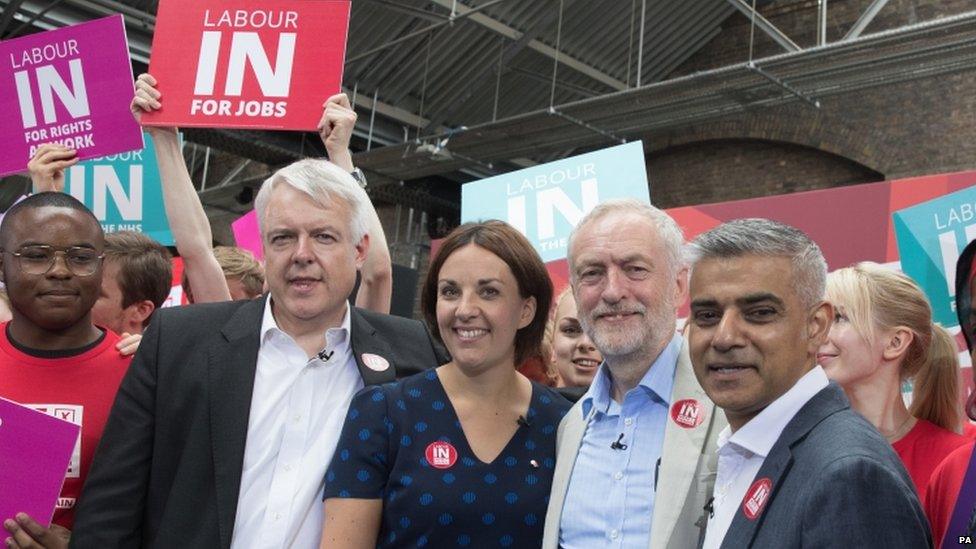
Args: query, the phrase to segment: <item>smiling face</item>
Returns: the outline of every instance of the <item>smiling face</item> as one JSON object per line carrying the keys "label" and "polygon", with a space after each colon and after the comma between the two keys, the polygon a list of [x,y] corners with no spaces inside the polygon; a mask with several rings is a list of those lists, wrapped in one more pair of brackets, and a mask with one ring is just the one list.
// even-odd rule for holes
{"label": "smiling face", "polygon": [[437,280],[436,315],[440,336],[456,364],[463,372],[476,373],[498,366],[514,367],[515,337],[517,331],[528,325],[534,318],[536,306],[535,299],[522,297],[516,280],[510,269],[498,256],[475,244],[469,244],[455,250],[442,264]]}
{"label": "smiling face", "polygon": [[326,328],[339,325],[345,310],[345,303],[354,286],[357,269],[363,264],[368,246],[368,235],[357,242],[352,241],[349,208],[340,200],[335,200],[323,208],[306,194],[281,181],[272,191],[263,219],[262,232],[267,281],[271,291],[273,310],[276,321],[284,331],[294,330],[303,331],[309,326]]}
{"label": "smiling face", "polygon": [[815,366],[815,356],[829,329],[832,309],[826,302],[809,309],[802,304],[793,285],[794,276],[792,262],[789,257],[769,257],[750,254],[731,258],[706,258],[698,262],[693,269],[690,283],[691,305],[689,336],[689,348],[696,376],[710,398],[724,410],[732,428],[737,429],[786,392],[807,372]]}
{"label": "smiling face", "polygon": [[820,348],[817,356],[818,362],[824,369],[828,376],[847,389],[872,377],[878,370],[883,361],[881,343],[877,341],[870,341],[859,333],[851,322],[843,305],[835,303],[836,313],[826,341]]}
{"label": "smiling face", "polygon": [[668,262],[666,249],[653,223],[641,215],[628,212],[606,215],[578,228],[573,240],[570,261],[574,290],[583,327],[604,357],[653,355],[665,346],[674,336],[677,304],[683,299],[686,287],[685,269],[676,272]]}
{"label": "smiling face", "polygon": [[576,302],[572,295],[567,293],[560,301],[556,310],[552,343],[552,352],[551,361],[559,377],[558,387],[584,387],[590,384],[602,359],[594,344],[584,332],[579,322]]}
{"label": "smiling face", "polygon": [[23,321],[48,331],[62,331],[80,324],[91,324],[90,315],[92,307],[98,297],[102,276],[101,263],[92,275],[78,277],[68,268],[64,254],[59,253],[51,267],[43,274],[34,275],[24,273],[19,264],[19,259],[8,252],[18,252],[26,246],[41,245],[64,249],[71,247],[87,248],[101,254],[104,248],[104,237],[96,221],[89,215],[74,209],[50,206],[21,209],[9,223],[9,228],[3,243],[2,269],[15,321]]}

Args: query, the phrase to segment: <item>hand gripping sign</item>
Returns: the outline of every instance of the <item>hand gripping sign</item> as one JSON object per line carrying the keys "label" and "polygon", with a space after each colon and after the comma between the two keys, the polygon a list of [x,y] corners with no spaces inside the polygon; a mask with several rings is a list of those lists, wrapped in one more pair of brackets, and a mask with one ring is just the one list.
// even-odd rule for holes
{"label": "hand gripping sign", "polygon": [[117,15],[64,28],[0,42],[0,107],[4,120],[0,128],[0,175],[23,171],[40,144],[56,142],[77,150],[79,158],[84,159],[142,149],[142,132],[128,109],[133,95],[133,80],[122,16]]}
{"label": "hand gripping sign", "polygon": [[143,116],[144,123],[152,125],[303,130],[314,130],[320,118],[323,104],[328,97],[340,91],[350,8],[350,1],[302,0],[160,0],[149,71],[158,80],[164,108]]}

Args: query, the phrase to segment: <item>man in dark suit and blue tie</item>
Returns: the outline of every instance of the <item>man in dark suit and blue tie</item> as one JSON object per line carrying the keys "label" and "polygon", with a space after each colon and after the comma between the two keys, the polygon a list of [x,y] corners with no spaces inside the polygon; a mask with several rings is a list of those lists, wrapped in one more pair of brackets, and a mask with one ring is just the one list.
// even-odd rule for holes
{"label": "man in dark suit and blue tie", "polygon": [[699,236],[693,243],[694,259],[690,284],[689,350],[695,373],[708,396],[725,411],[729,425],[718,438],[719,462],[703,547],[708,548],[783,547],[887,547],[922,548],[932,546],[929,529],[911,481],[892,448],[866,420],[852,411],[844,394],[816,363],[816,351],[828,332],[834,315],[831,305],[823,301],[826,265],[818,246],[798,229],[765,219],[745,219],[726,223]]}

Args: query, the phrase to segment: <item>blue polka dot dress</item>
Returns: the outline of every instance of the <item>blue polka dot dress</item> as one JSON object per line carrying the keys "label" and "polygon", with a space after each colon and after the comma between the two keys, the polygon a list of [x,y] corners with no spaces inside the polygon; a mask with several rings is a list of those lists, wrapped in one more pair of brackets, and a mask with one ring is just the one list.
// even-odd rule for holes
{"label": "blue polka dot dress", "polygon": [[555,461],[556,429],[571,404],[552,389],[534,383],[526,420],[491,464],[482,463],[469,447],[457,416],[434,369],[384,386],[364,388],[352,401],[334,457],[327,472],[324,498],[346,498],[383,499],[383,514],[377,547],[482,548],[512,547],[521,548],[540,547]]}

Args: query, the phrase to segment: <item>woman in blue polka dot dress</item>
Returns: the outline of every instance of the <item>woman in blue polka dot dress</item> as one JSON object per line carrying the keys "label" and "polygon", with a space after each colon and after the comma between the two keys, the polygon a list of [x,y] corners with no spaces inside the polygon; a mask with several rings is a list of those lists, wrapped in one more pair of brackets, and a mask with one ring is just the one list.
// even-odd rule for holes
{"label": "woman in blue polka dot dress", "polygon": [[454,359],[446,365],[390,384],[364,389],[352,401],[337,449],[326,476],[323,548],[412,547],[449,548],[540,547],[554,466],[556,429],[571,404],[551,389],[530,381],[516,371],[515,366],[538,351],[552,296],[552,286],[542,261],[526,239],[517,231],[499,220],[460,226],[446,238],[429,271],[423,290],[422,308],[433,333],[445,344]]}

